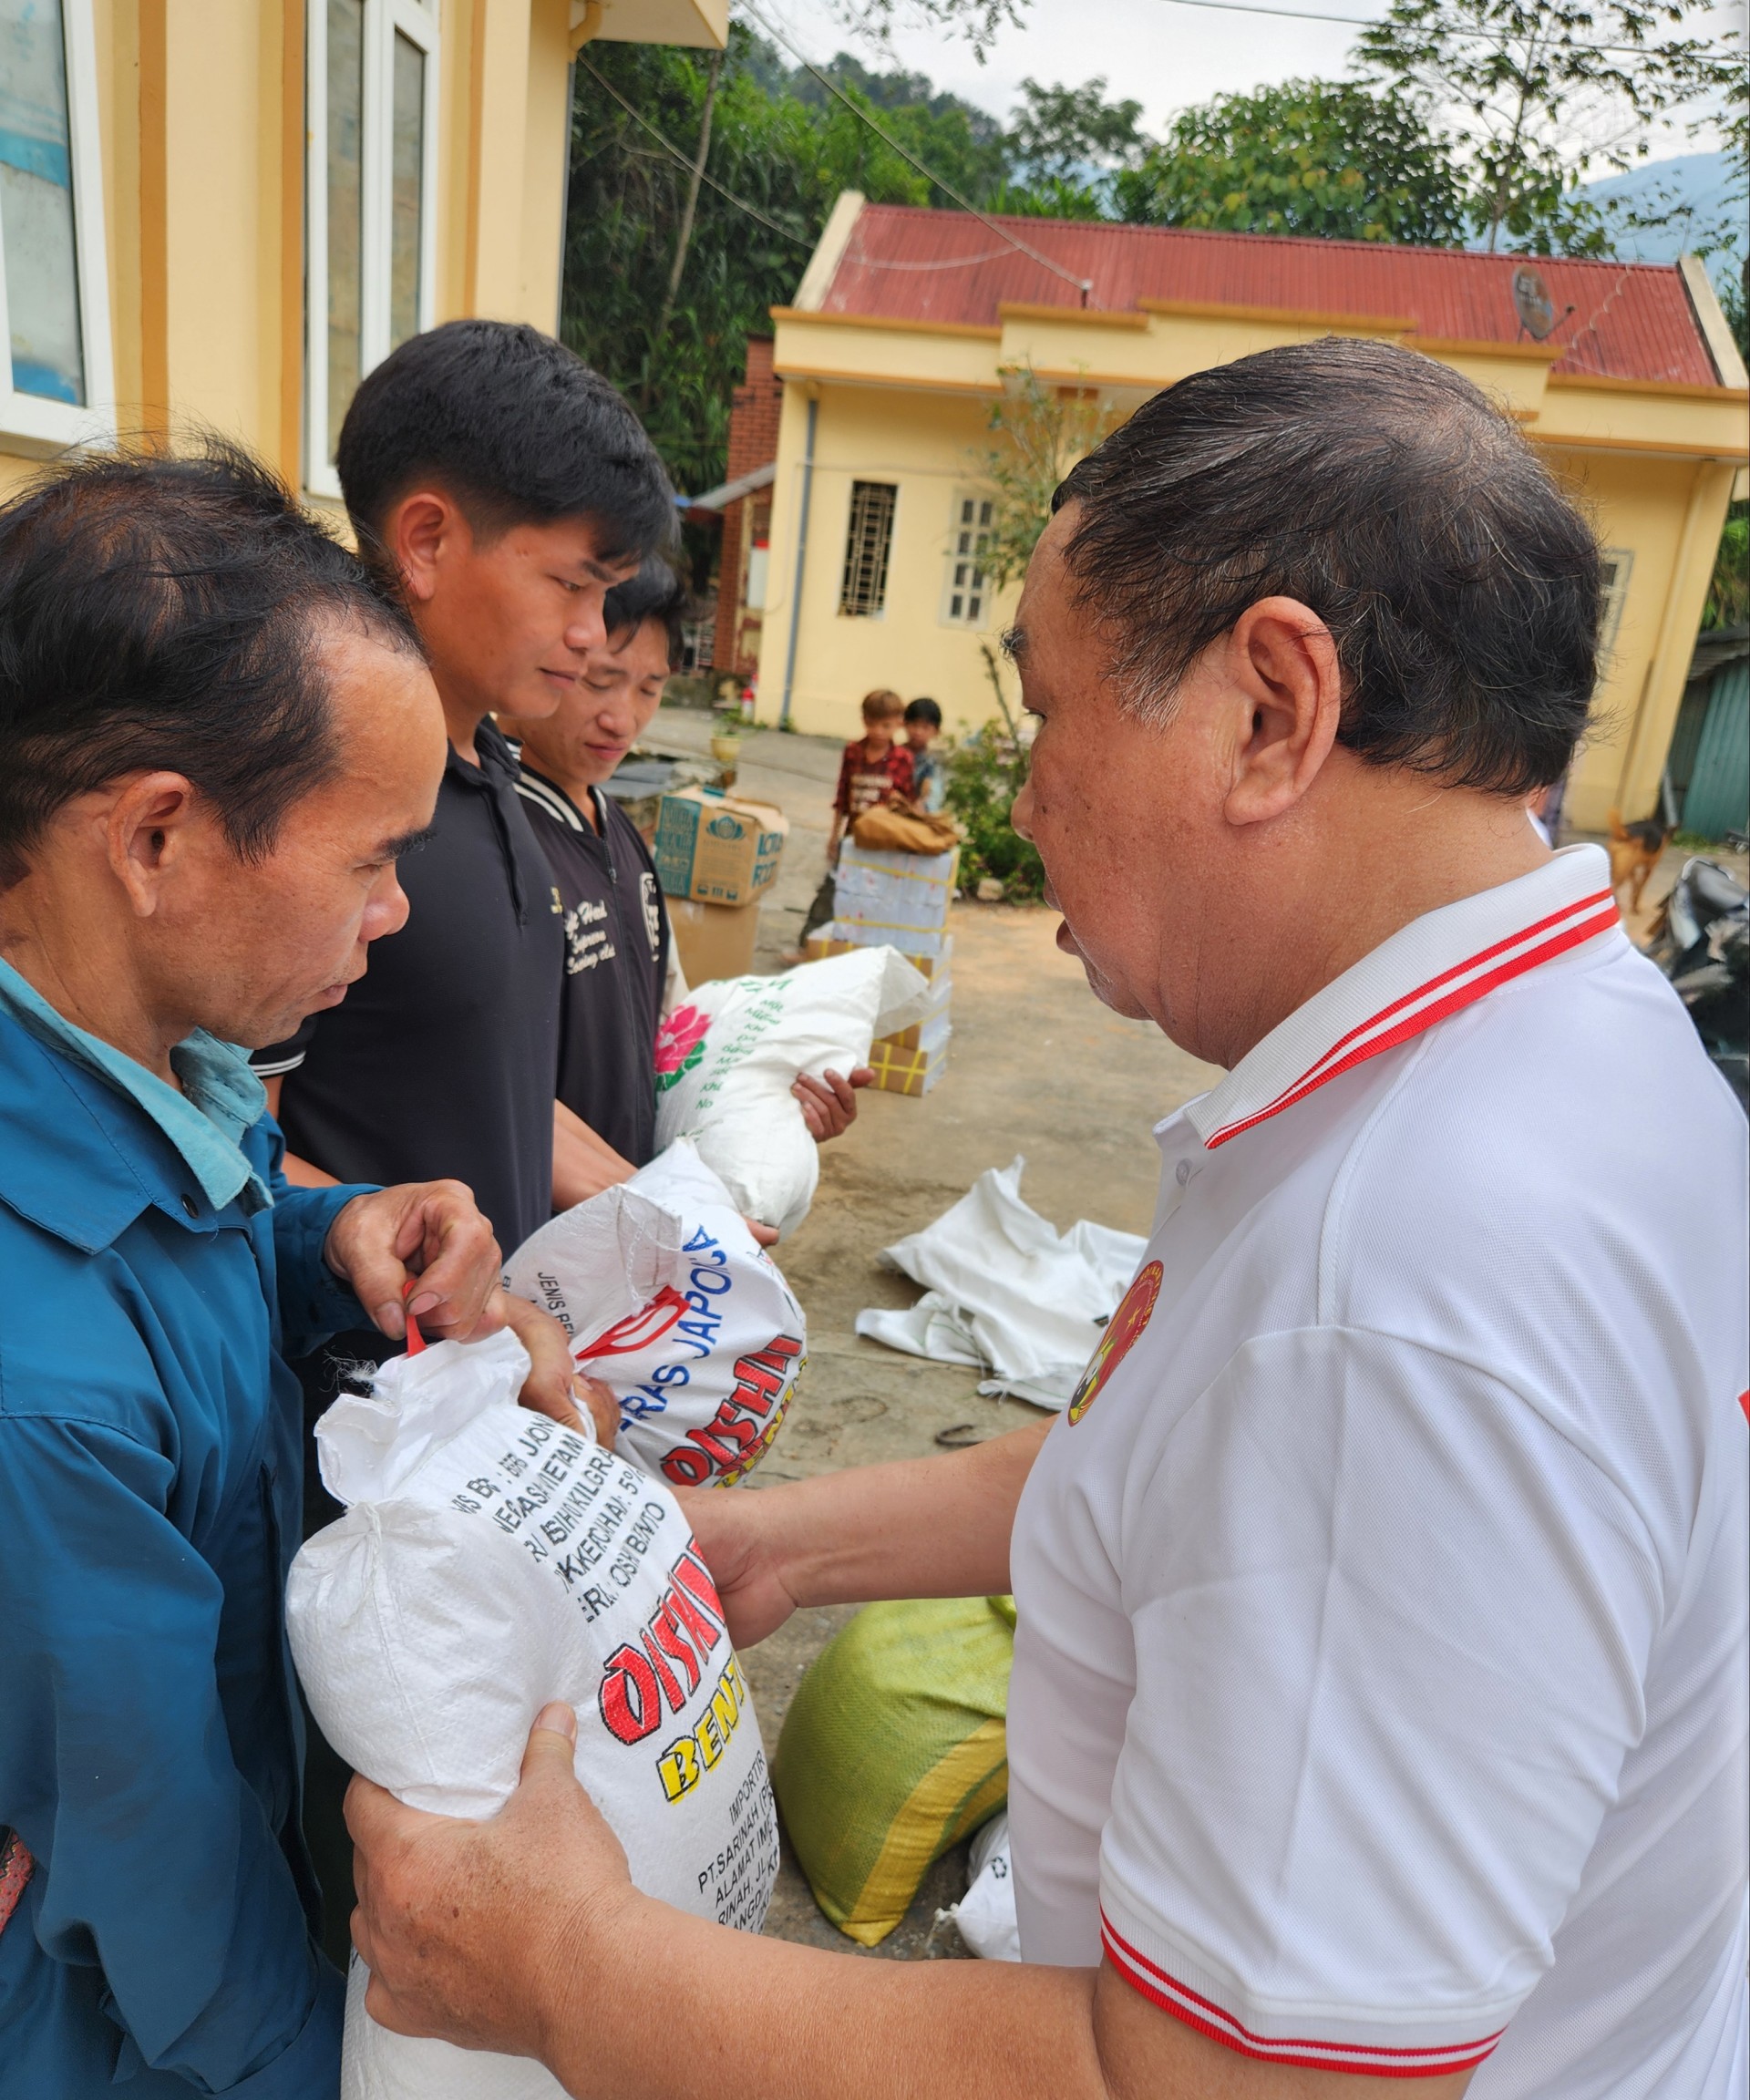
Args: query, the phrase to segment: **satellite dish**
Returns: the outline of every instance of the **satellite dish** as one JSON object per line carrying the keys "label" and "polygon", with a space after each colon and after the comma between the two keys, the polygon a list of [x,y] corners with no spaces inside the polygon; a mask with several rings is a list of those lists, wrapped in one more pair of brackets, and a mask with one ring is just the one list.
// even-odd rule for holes
{"label": "satellite dish", "polygon": [[1545,283],[1539,272],[1522,264],[1515,270],[1512,283],[1513,302],[1521,325],[1535,340],[1544,340],[1556,325],[1558,315]]}

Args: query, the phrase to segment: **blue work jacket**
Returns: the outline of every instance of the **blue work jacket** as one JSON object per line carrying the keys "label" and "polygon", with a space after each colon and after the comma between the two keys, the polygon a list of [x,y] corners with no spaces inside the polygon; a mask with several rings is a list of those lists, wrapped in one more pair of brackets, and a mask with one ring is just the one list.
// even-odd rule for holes
{"label": "blue work jacket", "polygon": [[283,1178],[278,1128],[264,1113],[240,1142],[272,1205],[252,1186],[216,1210],[178,1148],[139,1104],[0,1010],[0,1816],[35,1856],[35,1870],[0,1940],[0,2091],[10,2100],[88,2100],[120,2083],[130,2096],[233,2094],[252,2100],[331,2100],[337,2091],[343,1981],[316,1948],[317,1895],[297,1823],[304,1732],[282,1611],[285,1575],[301,1536],[300,1391],[280,1357],[364,1321],[359,1304],[320,1258],[329,1224],[357,1189],[293,1189]]}

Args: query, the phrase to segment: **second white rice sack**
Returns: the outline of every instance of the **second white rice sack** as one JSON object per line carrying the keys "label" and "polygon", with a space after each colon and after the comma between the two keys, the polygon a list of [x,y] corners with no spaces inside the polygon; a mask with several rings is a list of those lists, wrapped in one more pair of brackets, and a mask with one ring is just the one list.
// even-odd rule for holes
{"label": "second white rice sack", "polygon": [[[323,1478],[347,1513],[304,1545],[290,1573],[286,1613],[293,1655],[317,1724],[346,1761],[414,1807],[471,1817],[491,1815],[514,1787],[533,1717],[550,1698],[567,1701],[578,1714],[575,1771],[625,1848],[633,1881],[643,1889],[695,1914],[754,1931],[762,1924],[777,1864],[777,1824],[757,1724],[712,1581],[674,1497],[636,1466],[515,1403],[529,1361],[511,1334],[472,1344],[445,1343],[381,1366],[372,1397],[342,1396],[316,1426]],[[561,2100],[559,2085],[537,2064],[393,2035],[367,2018],[359,1972],[350,1990],[343,2085],[346,2100]]]}
{"label": "second white rice sack", "polygon": [[874,1038],[909,1026],[929,1003],[930,984],[896,950],[886,946],[859,949],[770,977],[752,976],[704,983],[664,1023],[657,1043],[658,1143],[664,1148],[682,1136],[692,1138],[704,1161],[722,1179],[738,1210],[785,1234],[805,1219],[818,1178],[817,1149],[791,1089],[798,1074],[846,1073],[867,1062]]}
{"label": "second white rice sack", "polygon": [[677,1486],[728,1485],[746,1477],[771,1446],[792,1397],[805,1360],[806,1329],[802,1310],[778,1270],[754,1239],[723,1183],[682,1138],[633,1177],[549,1221],[520,1247],[505,1266],[505,1287],[551,1312],[571,1337],[578,1365],[610,1386],[620,1405],[620,1447]]}

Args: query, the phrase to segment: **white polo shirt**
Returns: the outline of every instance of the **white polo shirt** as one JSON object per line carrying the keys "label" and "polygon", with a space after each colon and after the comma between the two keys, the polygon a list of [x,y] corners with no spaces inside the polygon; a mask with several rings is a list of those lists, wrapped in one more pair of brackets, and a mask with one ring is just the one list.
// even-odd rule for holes
{"label": "white polo shirt", "polygon": [[1621,932],[1602,851],[1581,846],[1520,880],[1415,921],[1288,1018],[1215,1089],[1162,1125],[1163,1196],[1143,1267],[1069,1410],[1053,1427],[1021,1502],[1013,1556],[1019,1622],[1009,1716],[1013,1853],[1024,1959],[1116,1968],[1157,2005],[1248,2056],[1397,2077],[1478,2066],[1471,2098],[1742,2100],[1746,2074],[1746,1122],[1667,984]]}

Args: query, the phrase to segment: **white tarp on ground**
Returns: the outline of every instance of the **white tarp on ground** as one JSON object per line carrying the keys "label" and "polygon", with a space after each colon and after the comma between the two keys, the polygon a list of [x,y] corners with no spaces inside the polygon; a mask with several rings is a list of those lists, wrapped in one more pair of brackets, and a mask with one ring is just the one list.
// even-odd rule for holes
{"label": "white tarp on ground", "polygon": [[966,1196],[928,1227],[883,1251],[883,1260],[924,1287],[926,1294],[910,1310],[866,1309],[856,1317],[856,1332],[893,1348],[932,1360],[989,1369],[982,1394],[1008,1394],[1048,1407],[1062,1408],[1136,1271],[1146,1245],[1144,1239],[1084,1220],[1061,1235],[1023,1200],[1018,1190],[1025,1159],[1018,1155],[1007,1168],[987,1170]]}

